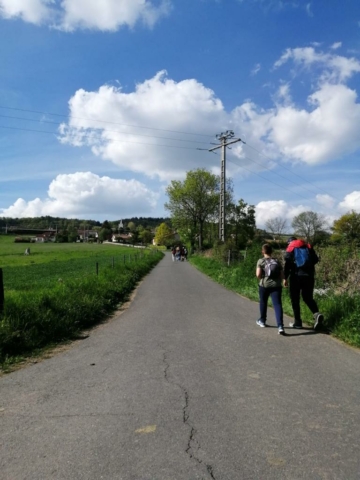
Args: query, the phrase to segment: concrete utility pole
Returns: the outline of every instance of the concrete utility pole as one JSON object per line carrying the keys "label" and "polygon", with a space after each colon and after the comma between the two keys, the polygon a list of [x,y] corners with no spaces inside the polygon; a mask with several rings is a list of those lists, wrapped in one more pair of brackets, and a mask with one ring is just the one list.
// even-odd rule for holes
{"label": "concrete utility pole", "polygon": [[[231,144],[241,141],[241,138],[234,139],[234,132],[230,130],[216,135],[216,138],[221,141],[221,144],[209,150],[211,152],[220,148],[222,149],[221,168],[221,186],[220,195],[219,218],[219,240],[225,242],[225,217],[226,197],[225,199],[226,191],[226,147]],[[228,140],[232,139],[232,141]]]}

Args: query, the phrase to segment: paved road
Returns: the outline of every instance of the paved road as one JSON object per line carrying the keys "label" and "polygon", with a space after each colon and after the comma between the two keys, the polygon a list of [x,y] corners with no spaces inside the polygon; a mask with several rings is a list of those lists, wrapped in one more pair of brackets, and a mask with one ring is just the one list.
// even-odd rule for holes
{"label": "paved road", "polygon": [[[222,288],[187,264],[173,262],[168,254],[140,286],[131,307],[119,317],[93,331],[89,337],[52,358],[0,378],[0,480],[61,480],[191,480],[195,479],[238,480],[360,480],[360,353],[326,336],[308,331],[286,331],[290,334],[281,338],[275,328],[260,329],[254,322],[258,317],[258,305]],[[276,327],[272,312],[269,323]]]}

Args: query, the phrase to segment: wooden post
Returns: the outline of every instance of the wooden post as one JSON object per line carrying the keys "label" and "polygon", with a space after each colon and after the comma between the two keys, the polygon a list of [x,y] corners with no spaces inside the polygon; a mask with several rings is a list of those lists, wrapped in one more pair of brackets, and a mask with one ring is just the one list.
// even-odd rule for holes
{"label": "wooden post", "polygon": [[2,313],[4,309],[4,293],[3,276],[3,272],[1,268],[0,269],[0,313]]}
{"label": "wooden post", "polygon": [[228,266],[230,266],[231,260],[231,250],[229,250],[228,253]]}

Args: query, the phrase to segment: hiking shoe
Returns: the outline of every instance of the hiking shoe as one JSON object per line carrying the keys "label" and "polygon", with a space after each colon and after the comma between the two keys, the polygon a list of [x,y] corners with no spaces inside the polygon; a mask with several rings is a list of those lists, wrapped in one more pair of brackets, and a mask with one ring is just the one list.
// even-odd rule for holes
{"label": "hiking shoe", "polygon": [[284,335],[285,333],[284,329],[281,325],[279,328],[278,326],[278,334],[280,335]]}
{"label": "hiking shoe", "polygon": [[265,327],[267,325],[260,319],[256,321],[256,324],[261,327]]}
{"label": "hiking shoe", "polygon": [[314,322],[315,320],[314,326],[314,330],[321,328],[323,324],[324,318],[323,314],[322,314],[318,312],[314,314]]}
{"label": "hiking shoe", "polygon": [[300,323],[290,322],[289,325],[290,328],[298,329],[302,329],[302,323]]}

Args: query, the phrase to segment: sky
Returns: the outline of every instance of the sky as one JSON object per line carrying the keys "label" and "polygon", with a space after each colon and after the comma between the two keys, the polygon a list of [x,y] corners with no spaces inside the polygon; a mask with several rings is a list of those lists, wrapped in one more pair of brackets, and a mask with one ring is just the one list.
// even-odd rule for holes
{"label": "sky", "polygon": [[170,216],[164,207],[167,187],[172,180],[184,180],[187,171],[203,167],[219,175],[221,151],[209,152],[219,142],[216,135],[230,129],[240,141],[227,148],[226,176],[232,178],[235,198],[256,206],[257,227],[263,228],[267,219],[282,217],[290,222],[299,213],[310,210],[324,215],[330,227],[334,219],[351,210],[360,211],[360,0],[171,0],[0,0],[0,217],[56,216],[104,221],[139,216],[151,217]]}

